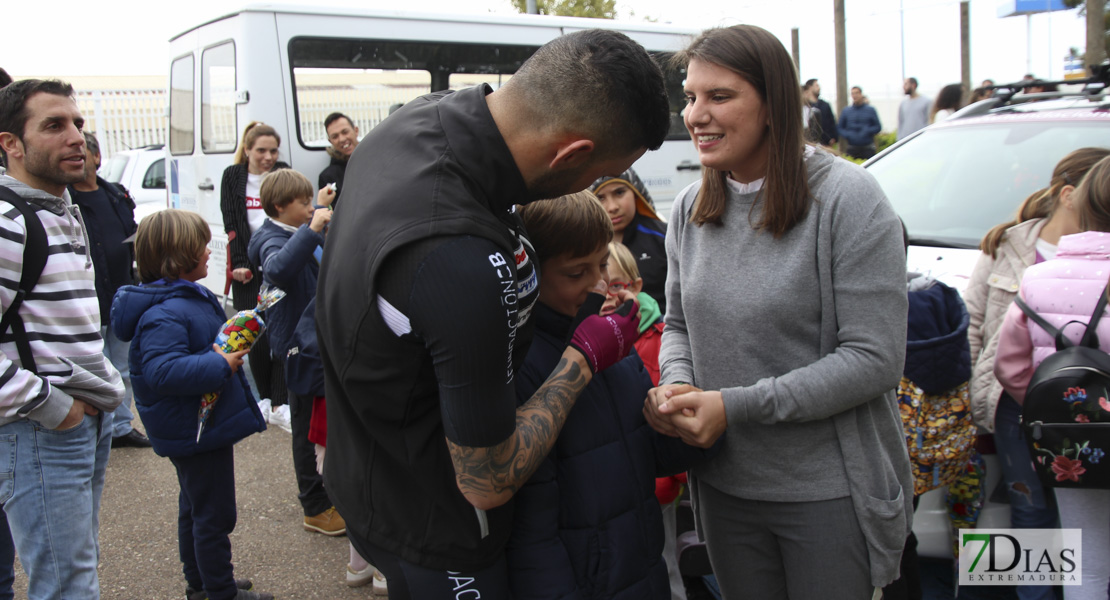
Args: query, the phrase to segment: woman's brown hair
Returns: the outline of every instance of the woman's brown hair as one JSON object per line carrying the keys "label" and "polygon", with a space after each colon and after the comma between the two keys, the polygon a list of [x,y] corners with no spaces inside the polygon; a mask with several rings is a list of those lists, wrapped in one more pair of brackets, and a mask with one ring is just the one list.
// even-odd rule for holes
{"label": "woman's brown hair", "polygon": [[176,209],[166,209],[147,216],[139,224],[135,239],[135,251],[140,280],[144,283],[150,283],[160,279],[175,280],[196,268],[211,237],[210,227],[201,215],[191,211]]}
{"label": "woman's brown hair", "polygon": [[980,244],[981,251],[997,259],[997,251],[1009,228],[1035,218],[1050,218],[1055,209],[1061,191],[1065,185],[1075,186],[1094,165],[1110,154],[1110,149],[1086,147],[1071,152],[1058,162],[1053,171],[1049,186],[1035,192],[1026,198],[1019,207],[1016,219],[996,226],[986,234]]}
{"label": "woman's brown hair", "polygon": [[236,150],[233,160],[233,164],[243,164],[248,162],[246,153],[253,147],[259,137],[270,136],[274,137],[280,147],[281,138],[274,128],[259,121],[253,121],[246,126],[243,132],[240,144]]}
{"label": "woman's brown hair", "polygon": [[[776,238],[786,233],[807,214],[812,200],[809,190],[803,157],[804,147],[800,84],[793,61],[779,40],[768,31],[754,25],[737,25],[732,27],[710,29],[703,32],[684,50],[676,54],[673,60],[678,68],[683,69],[693,60],[700,60],[734,71],[756,88],[764,103],[769,116],[769,124],[766,133],[769,150],[767,169],[760,194],[762,208],[756,228],[769,230]],[[706,223],[721,224],[727,207],[727,173],[703,166],[702,182],[690,221],[699,226]]]}
{"label": "woman's brown hair", "polygon": [[1086,231],[1110,232],[1110,155],[1097,163],[1088,171],[1076,189],[1074,195],[1079,217],[1080,226]]}

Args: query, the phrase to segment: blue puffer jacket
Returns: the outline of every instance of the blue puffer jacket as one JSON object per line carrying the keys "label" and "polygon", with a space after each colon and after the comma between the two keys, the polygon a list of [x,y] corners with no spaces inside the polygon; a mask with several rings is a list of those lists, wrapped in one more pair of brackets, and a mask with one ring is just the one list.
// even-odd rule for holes
{"label": "blue puffer jacket", "polygon": [[[176,280],[172,282],[123,287],[116,293],[111,310],[111,321],[114,332],[124,341],[130,341],[129,366],[136,406],[156,453],[162,457],[186,456],[228,446],[253,433],[265,430],[265,423],[242,370],[233,374],[226,360],[213,350],[212,345],[227,317],[214,294],[194,283]],[[209,415],[199,444],[197,440],[198,414],[202,394],[219,390],[220,396]]]}
{"label": "blue puffer jacket", "polygon": [[[513,530],[506,552],[512,591],[516,600],[549,599],[572,599],[669,600],[670,594],[666,566],[662,559],[664,537],[660,507],[654,493],[656,476],[678,474],[713,454],[684,444],[680,440],[655,433],[642,415],[643,402],[652,383],[639,357],[634,354],[594,377],[575,403],[550,455],[516,496]],[[525,403],[554,369],[562,354],[571,320],[538,303],[534,313],[537,333],[515,384],[519,403]]]}
{"label": "blue puffer jacket", "polygon": [[881,125],[876,110],[868,104],[846,106],[842,111],[839,123],[839,131],[843,139],[853,146],[868,146],[874,143],[874,138],[881,130]]}
{"label": "blue puffer jacket", "polygon": [[298,228],[295,233],[289,231],[269,219],[252,235],[248,248],[248,256],[252,264],[261,268],[265,282],[286,292],[286,297],[266,311],[266,323],[269,331],[272,356],[284,360],[291,344],[293,333],[303,312],[316,293],[319,264],[313,252],[325,242],[323,236],[304,225]]}

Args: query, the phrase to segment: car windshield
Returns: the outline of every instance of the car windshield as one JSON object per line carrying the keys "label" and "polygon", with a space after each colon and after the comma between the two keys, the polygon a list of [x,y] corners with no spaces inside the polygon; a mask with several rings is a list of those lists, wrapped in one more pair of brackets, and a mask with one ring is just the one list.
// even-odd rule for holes
{"label": "car windshield", "polygon": [[101,175],[107,181],[114,183],[119,183],[123,176],[124,171],[131,157],[124,154],[116,154],[106,165],[101,168]]}
{"label": "car windshield", "polygon": [[912,244],[975,249],[986,232],[996,225],[1014,218],[1021,202],[1031,193],[1048,185],[1052,170],[1060,159],[1073,150],[1088,146],[1106,146],[1110,137],[1110,123],[1103,121],[1034,121],[1017,119],[930,128],[867,166],[869,172],[875,176],[906,225]]}

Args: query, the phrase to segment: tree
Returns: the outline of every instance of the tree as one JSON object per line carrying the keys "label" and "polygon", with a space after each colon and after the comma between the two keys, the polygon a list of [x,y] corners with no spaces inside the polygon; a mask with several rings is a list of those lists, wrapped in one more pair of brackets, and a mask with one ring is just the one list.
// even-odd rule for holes
{"label": "tree", "polygon": [[[616,19],[616,0],[536,0],[538,14],[546,15]],[[526,12],[526,0],[511,0],[514,7],[522,13]]]}
{"label": "tree", "polygon": [[[1106,33],[1104,37],[1105,55],[1110,55],[1110,0],[1106,2],[1106,9],[1104,15],[1104,29]],[[1087,0],[1063,0],[1063,3],[1070,8],[1080,8],[1080,14],[1085,16],[1086,12]]]}

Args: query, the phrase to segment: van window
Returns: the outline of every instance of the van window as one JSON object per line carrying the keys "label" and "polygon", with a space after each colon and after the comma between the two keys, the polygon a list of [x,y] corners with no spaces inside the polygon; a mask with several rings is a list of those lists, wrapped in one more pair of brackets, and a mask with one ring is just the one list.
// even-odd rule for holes
{"label": "van window", "polygon": [[148,167],[142,182],[142,188],[147,189],[165,189],[165,159],[159,159]]}
{"label": "van window", "polygon": [[486,82],[497,88],[539,47],[498,44],[431,42],[363,39],[311,38],[303,37],[290,40],[289,53],[293,73],[295,104],[298,120],[298,139],[305,148],[322,148],[328,145],[322,122],[330,112],[338,111],[349,115],[365,134],[389,114],[391,108],[433,91],[464,88]]}
{"label": "van window", "polygon": [[202,65],[202,81],[201,132],[202,150],[209,154],[234,152],[238,142],[235,95],[236,89],[235,48],[233,41],[205,49],[201,57]]}
{"label": "van window", "polygon": [[[190,54],[173,61],[171,66],[170,85],[169,147],[172,155],[185,155],[192,154],[194,147],[194,56]],[[118,171],[121,177],[125,161]]]}
{"label": "van window", "polygon": [[[429,92],[470,87],[486,82],[495,89],[505,82],[539,47],[488,43],[468,43],[298,37],[290,40],[289,49],[298,125],[298,139],[304,148],[320,148],[328,146],[322,123],[328,114],[337,110],[349,115],[364,135],[389,114],[390,108]],[[672,112],[669,140],[690,139],[680,115],[686,104],[682,86],[685,73],[664,68]],[[660,65],[667,65],[670,53],[653,52]]]}
{"label": "van window", "polygon": [[429,72],[421,70],[339,69],[294,68],[298,129],[298,135],[304,147],[321,148],[329,145],[324,124],[326,117],[333,112],[341,112],[348,116],[364,135],[388,115],[392,109],[431,91],[431,77]]}
{"label": "van window", "polygon": [[686,99],[684,89],[684,84],[686,73],[685,69],[675,69],[670,67],[670,63],[673,53],[659,52],[650,53],[662,69],[671,112],[670,127],[666,140],[690,140],[689,133],[685,126],[682,114],[686,106]]}

